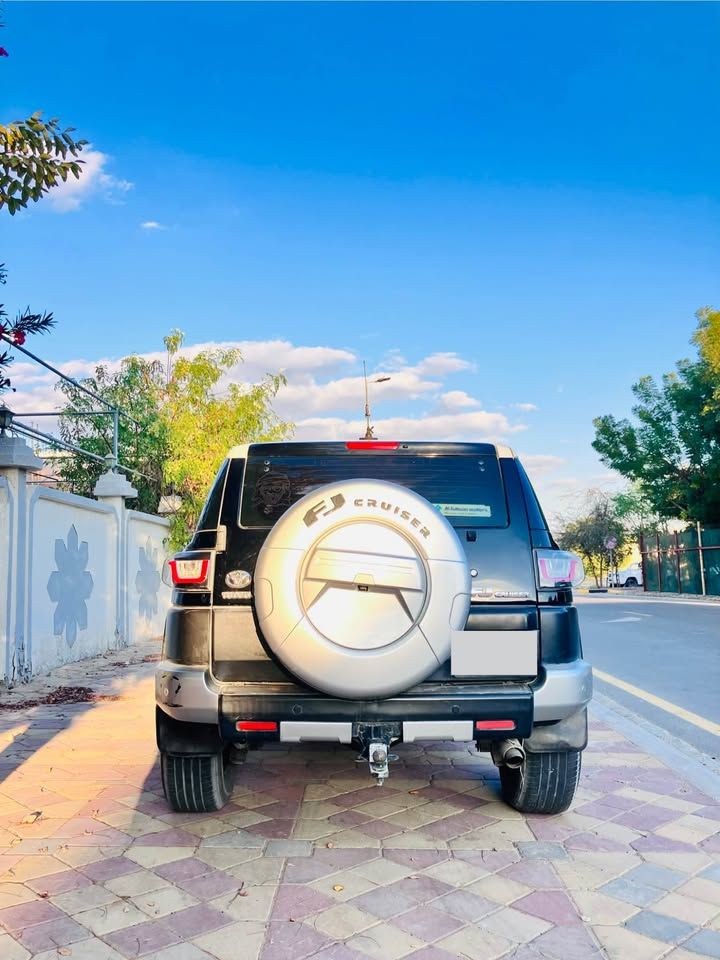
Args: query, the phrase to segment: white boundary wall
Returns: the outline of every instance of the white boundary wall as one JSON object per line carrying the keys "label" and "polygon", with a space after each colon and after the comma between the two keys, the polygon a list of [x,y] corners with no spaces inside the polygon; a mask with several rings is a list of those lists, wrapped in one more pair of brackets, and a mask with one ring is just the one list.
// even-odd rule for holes
{"label": "white boundary wall", "polygon": [[161,581],[169,522],[163,518],[126,509],[124,500],[136,493],[122,474],[105,474],[95,488],[97,499],[86,498],[44,487],[27,486],[26,473],[40,463],[21,439],[0,436],[0,679],[12,684],[37,674],[50,672],[54,667],[127,646],[139,639],[161,635],[171,592]]}

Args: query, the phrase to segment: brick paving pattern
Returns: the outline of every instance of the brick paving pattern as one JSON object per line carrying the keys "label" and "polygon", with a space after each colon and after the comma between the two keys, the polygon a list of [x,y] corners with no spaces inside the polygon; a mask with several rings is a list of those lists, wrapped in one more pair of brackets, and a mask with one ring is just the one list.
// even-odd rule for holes
{"label": "brick paving pattern", "polygon": [[348,748],[277,746],[253,753],[239,770],[231,803],[217,815],[184,815],[169,813],[162,796],[154,739],[152,666],[136,657],[114,655],[125,666],[107,670],[108,657],[62,670],[62,682],[91,684],[98,692],[119,692],[120,700],[0,712],[0,956],[5,960],[36,958],[183,960],[353,960],[409,958],[416,960],[594,960],[694,960],[720,957],[720,806],[608,727],[594,723],[577,800],[571,812],[557,817],[524,817],[499,802],[496,768],[467,745],[434,743],[401,745],[386,788],[376,788]]}

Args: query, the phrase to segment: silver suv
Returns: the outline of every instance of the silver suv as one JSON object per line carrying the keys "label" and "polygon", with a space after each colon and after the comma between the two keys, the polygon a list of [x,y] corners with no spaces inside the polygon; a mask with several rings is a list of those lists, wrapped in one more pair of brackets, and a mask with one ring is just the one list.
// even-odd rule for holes
{"label": "silver suv", "polygon": [[357,748],[380,785],[389,776],[392,743],[434,740],[473,742],[499,766],[503,797],[518,811],[554,814],[567,808],[574,796],[587,735],[586,709],[592,693],[591,667],[584,661],[572,587],[584,577],[580,559],[557,549],[524,468],[509,448],[487,444],[360,441],[344,443],[284,443],[248,445],[232,449],[216,477],[192,542],[169,562],[174,588],[156,680],[157,730],[166,798],[175,811],[219,810],[230,796],[232,767],[245,750],[268,741],[341,743]]}

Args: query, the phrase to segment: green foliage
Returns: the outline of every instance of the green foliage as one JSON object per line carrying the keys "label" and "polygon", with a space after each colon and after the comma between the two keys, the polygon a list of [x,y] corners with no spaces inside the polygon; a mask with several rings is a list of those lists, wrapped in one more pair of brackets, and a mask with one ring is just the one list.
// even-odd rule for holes
{"label": "green foliage", "polygon": [[683,360],[676,365],[676,372],[665,374],[659,385],[652,376],[644,376],[632,388],[637,401],[632,409],[636,422],[605,414],[594,421],[596,434],[593,446],[603,461],[634,483],[651,510],[661,517],[714,524],[720,522],[720,377],[712,366],[713,350],[718,323],[716,311],[700,311],[696,339],[705,353],[697,361]]}
{"label": "green foliage", "polygon": [[229,448],[238,443],[279,440],[288,437],[293,427],[277,418],[272,409],[272,401],[286,379],[281,375],[266,375],[260,383],[248,385],[228,384],[221,394],[215,391],[224,375],[243,358],[238,350],[218,350],[204,351],[192,357],[177,356],[184,338],[178,330],[165,339],[170,363],[168,384],[161,412],[167,429],[169,452],[164,471],[166,481],[181,498],[182,505],[174,517],[171,540],[173,547],[178,548],[187,542],[195,526],[212,480]]}
{"label": "green foliage", "polygon": [[[28,307],[18,312],[14,320],[10,321],[4,304],[0,304],[0,344],[5,343],[16,346],[22,346],[25,342],[28,335],[42,334],[48,331],[55,323],[52,313],[32,313]],[[8,369],[13,360],[12,354],[6,349],[0,349],[0,394],[13,389],[8,373]],[[5,284],[7,275],[4,264],[0,264],[0,284]]]}
{"label": "green foliage", "polygon": [[720,311],[708,306],[698,311],[696,315],[698,322],[697,329],[693,339],[699,349],[702,360],[709,366],[712,373],[717,379],[716,384],[716,399],[720,400]]}
{"label": "green foliage", "polygon": [[[106,402],[123,410],[133,419],[119,417],[118,458],[120,463],[140,473],[130,473],[129,478],[138,491],[137,505],[140,510],[153,513],[157,511],[163,483],[163,467],[168,455],[167,430],[161,414],[161,404],[165,381],[164,369],[161,363],[132,356],[124,359],[116,372],[110,372],[104,365],[97,365],[94,375],[81,381],[84,386],[101,396]],[[103,457],[111,457],[113,450],[113,412],[98,416],[81,415],[98,409],[98,402],[70,384],[62,382],[56,387],[68,398],[59,420],[60,433],[63,439],[85,450]],[[59,460],[59,475],[77,494],[90,496],[98,478],[107,468],[104,464],[78,455],[71,454]]]}
{"label": "green foliage", "polygon": [[61,130],[59,118],[42,121],[40,112],[36,112],[28,119],[15,121],[7,125],[0,125],[0,209],[6,207],[12,216],[31,201],[37,201],[54,186],[72,176],[78,179],[81,173],[83,161],[78,158],[88,141],[73,139],[74,128],[70,127]]}
{"label": "green foliage", "polygon": [[637,483],[632,485],[626,490],[616,494],[611,498],[613,503],[616,515],[621,522],[629,538],[638,543],[641,535],[652,535],[661,530],[665,527],[665,523],[644,496]]}
{"label": "green foliage", "polygon": [[[178,494],[181,504],[172,519],[171,546],[177,550],[189,540],[214,477],[229,448],[238,443],[287,438],[292,427],[278,418],[272,410],[271,402],[285,381],[281,375],[267,375],[258,385],[221,384],[224,377],[242,358],[238,350],[208,350],[191,357],[179,355],[184,340],[182,332],[175,330],[163,340],[169,355],[167,365],[133,356],[125,359],[115,374],[98,365],[94,376],[83,381],[83,385],[129,414],[139,425],[120,417],[119,462],[141,472],[128,477],[138,490],[138,508],[155,513],[162,493]],[[104,457],[112,454],[112,416],[80,417],[74,415],[97,408],[97,403],[68,383],[59,387],[68,399],[59,421],[63,438],[86,450]],[[74,453],[60,460],[63,480],[72,483],[77,492],[90,493],[105,466]]]}
{"label": "green foliage", "polygon": [[[627,553],[627,534],[622,521],[618,516],[613,499],[598,491],[592,491],[586,513],[575,519],[566,521],[557,540],[562,549],[573,551],[582,557],[587,573],[593,576],[596,586],[601,586],[606,575],[614,565],[619,564]],[[606,544],[613,539],[618,545],[611,549]]]}

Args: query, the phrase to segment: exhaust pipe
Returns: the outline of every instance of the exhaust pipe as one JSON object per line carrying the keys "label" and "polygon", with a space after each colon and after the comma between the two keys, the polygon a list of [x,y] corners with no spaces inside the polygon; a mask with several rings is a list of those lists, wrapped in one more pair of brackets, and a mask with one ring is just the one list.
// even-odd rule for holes
{"label": "exhaust pipe", "polygon": [[523,764],[525,760],[525,752],[522,745],[518,739],[507,739],[493,743],[491,749],[492,759],[496,766],[504,766],[515,770],[520,768]]}

